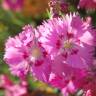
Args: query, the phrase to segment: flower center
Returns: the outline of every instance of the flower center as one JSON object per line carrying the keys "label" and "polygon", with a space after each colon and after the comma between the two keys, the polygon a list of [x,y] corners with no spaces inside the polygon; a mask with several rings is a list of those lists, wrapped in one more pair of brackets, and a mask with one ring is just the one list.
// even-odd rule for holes
{"label": "flower center", "polygon": [[34,48],[32,51],[32,56],[35,58],[39,58],[41,56],[41,52],[39,48]]}
{"label": "flower center", "polygon": [[64,46],[62,46],[66,49],[72,49],[73,47],[73,46],[72,42],[66,41],[64,42]]}

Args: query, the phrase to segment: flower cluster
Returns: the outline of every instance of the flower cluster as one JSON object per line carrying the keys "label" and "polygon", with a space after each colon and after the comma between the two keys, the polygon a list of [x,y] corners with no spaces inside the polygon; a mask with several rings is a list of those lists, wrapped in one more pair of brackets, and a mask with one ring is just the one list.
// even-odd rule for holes
{"label": "flower cluster", "polygon": [[[81,93],[85,96],[95,96],[96,94],[96,76],[95,78],[96,70],[96,64],[93,63],[94,40],[94,36],[95,30],[91,25],[91,21],[87,18],[86,20],[80,17],[80,15],[76,13],[73,13],[67,14],[63,16],[59,16],[56,12],[59,10],[61,12],[61,8],[57,10],[56,7],[55,13],[53,10],[53,15],[56,13],[56,15],[57,16],[52,16],[52,18],[48,20],[43,22],[42,25],[38,26],[34,28],[30,25],[26,25],[23,29],[21,33],[14,37],[9,37],[5,45],[5,52],[4,59],[9,66],[11,73],[21,78],[25,78],[28,74],[30,74],[34,76],[39,80],[40,80],[60,89],[64,95],[65,96],[69,96],[69,94],[73,94],[77,92],[77,90],[82,89],[84,93]],[[53,6],[58,7],[56,2],[54,1],[52,8]]]}
{"label": "flower cluster", "polygon": [[[37,29],[31,27],[31,25],[28,25],[24,27],[22,32],[19,35],[12,38],[11,37],[7,40],[5,50],[6,52],[4,56],[4,59],[9,66],[12,73],[12,74],[16,75],[20,77],[24,77],[25,76],[29,73],[31,73],[37,77],[37,79],[47,82],[54,85],[54,83],[52,83],[54,80],[54,76],[51,75],[52,73],[56,75],[56,78],[60,78],[60,83],[65,83],[63,82],[69,81],[66,83],[68,84],[70,80],[72,80],[76,82],[79,78],[78,75],[80,75],[82,77],[84,75],[84,71],[90,70],[90,67],[92,63],[92,53],[91,53],[93,50],[93,34],[92,36],[93,31],[90,25],[81,19],[80,18],[78,15],[74,14],[69,14],[71,15],[66,15],[65,17],[59,18],[54,18],[45,22],[41,25],[37,27]],[[58,84],[58,87],[64,88],[66,85],[66,84]],[[59,80],[55,80],[56,82],[59,81]]]}

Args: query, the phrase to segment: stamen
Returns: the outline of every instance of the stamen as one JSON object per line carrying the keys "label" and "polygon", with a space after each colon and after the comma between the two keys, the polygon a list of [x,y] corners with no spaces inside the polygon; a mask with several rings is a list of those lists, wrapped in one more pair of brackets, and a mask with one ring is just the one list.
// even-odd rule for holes
{"label": "stamen", "polygon": [[32,51],[32,56],[35,58],[37,58],[41,56],[41,52],[39,48],[34,48]]}
{"label": "stamen", "polygon": [[67,41],[65,41],[64,44],[63,48],[64,47],[66,49],[72,49],[73,48],[73,44],[71,42]]}

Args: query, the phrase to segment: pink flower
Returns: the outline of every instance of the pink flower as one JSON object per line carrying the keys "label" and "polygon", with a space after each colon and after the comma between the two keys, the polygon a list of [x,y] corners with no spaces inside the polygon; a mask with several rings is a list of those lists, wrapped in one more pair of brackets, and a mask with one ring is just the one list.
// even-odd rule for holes
{"label": "pink flower", "polygon": [[7,75],[0,75],[0,88],[7,88],[5,87],[13,85],[13,82],[9,79]]}
{"label": "pink flower", "polygon": [[87,70],[90,70],[90,66],[92,65],[92,60],[93,42],[94,44],[93,38],[94,40],[93,34],[94,30],[91,28],[90,23],[90,22],[85,21],[78,16],[79,15],[73,14],[74,15],[69,14],[71,15],[66,15],[65,17],[61,18],[54,18],[45,22],[40,26],[36,29],[41,33],[41,38],[40,36],[39,40],[41,43],[41,44],[51,56],[52,63],[51,66],[52,70],[51,72],[53,73],[50,78],[49,80],[49,84],[54,85],[52,86],[56,87],[60,89],[65,89],[65,93],[68,87],[68,85],[70,81],[71,80],[73,84],[76,88],[76,89],[81,88],[82,83],[78,81],[82,81],[84,77],[85,78]]}
{"label": "pink flower", "polygon": [[58,61],[60,60],[56,58],[58,62],[53,63],[52,66],[53,64],[52,69],[52,73],[50,74],[49,83],[50,84],[55,87],[60,89],[64,89],[65,88],[67,90],[66,88],[70,81],[72,81],[73,84],[75,88],[75,90],[80,89],[81,89],[84,84],[85,83],[82,83],[86,75],[87,74],[85,70],[80,69],[76,68],[73,68],[67,65],[68,64],[64,64]]}
{"label": "pink flower", "polygon": [[50,0],[49,4],[51,16],[52,18],[56,17],[60,17],[61,13],[60,15],[60,12],[65,13],[69,12],[68,11],[69,4],[67,2],[60,0]]}
{"label": "pink flower", "polygon": [[76,90],[76,89],[72,81],[69,81],[69,82],[66,87],[61,90],[62,94],[64,95],[62,96],[69,96],[69,94],[75,94]]}
{"label": "pink flower", "polygon": [[85,77],[80,80],[80,84],[82,89],[85,91],[86,95],[84,96],[95,96],[96,94],[96,78],[95,74],[96,74],[94,71],[94,68],[92,73],[92,69],[91,72],[88,73]]}
{"label": "pink flower", "polygon": [[79,3],[79,7],[87,9],[96,9],[96,0],[80,0]]}
{"label": "pink flower", "polygon": [[96,73],[96,60],[94,60],[92,66],[90,66],[90,70],[86,71],[86,74],[82,76],[83,77],[79,76],[80,77],[82,77],[78,79],[79,83],[78,81],[76,85],[76,82],[74,82],[75,84],[78,88],[83,90],[84,92],[84,96],[95,96],[96,94],[96,75],[95,77]]}
{"label": "pink flower", "polygon": [[21,81],[21,83],[19,84],[15,84],[8,78],[9,77],[5,75],[1,75],[0,78],[0,84],[1,86],[0,87],[4,89],[5,95],[6,96],[22,96],[26,94],[27,92],[27,88],[24,84],[24,82],[27,83],[25,81]]}
{"label": "pink flower", "polygon": [[60,76],[56,74],[52,73],[51,72],[49,80],[49,84],[50,84],[54,87],[61,89],[63,89],[66,85],[67,87],[67,85],[69,81],[70,80],[65,79],[64,76]]}
{"label": "pink flower", "polygon": [[[90,64],[91,64],[92,60],[92,54],[91,54],[93,50],[93,35],[92,35],[94,31],[91,27],[89,23],[87,23],[78,16],[79,15],[73,14],[69,14],[71,15],[66,15],[65,17],[61,18],[54,18],[45,22],[39,27],[38,26],[38,30],[41,34],[41,36],[39,40],[40,41],[42,45],[51,56],[51,58],[54,62],[58,62],[57,65],[58,66],[59,66],[58,63],[60,62],[66,64],[71,67],[73,68],[84,69],[88,69]],[[59,57],[61,58],[63,59],[59,59]],[[53,66],[55,67],[54,64]],[[56,59],[57,57],[57,61]],[[61,63],[60,65],[62,65]],[[57,68],[58,70],[58,67]]]}
{"label": "pink flower", "polygon": [[52,73],[50,75],[49,84],[53,85],[54,87],[59,88],[64,96],[69,96],[69,94],[74,94],[77,90],[74,85],[71,79],[69,81],[66,77],[62,76],[64,75],[60,76],[56,74]]}
{"label": "pink flower", "polygon": [[22,9],[23,5],[23,0],[3,0],[2,3],[2,7],[6,10],[21,11],[20,10]]}
{"label": "pink flower", "polygon": [[16,75],[22,78],[23,77],[25,76],[29,73],[31,73],[37,77],[37,79],[44,81],[47,81],[50,71],[50,65],[51,63],[49,57],[47,56],[47,52],[45,50],[38,41],[38,37],[39,35],[35,29],[34,29],[29,25],[24,27],[22,32],[17,36],[16,36],[13,38],[10,37],[7,41],[5,45],[6,48],[5,49],[6,53],[5,51],[4,59],[9,66],[12,74]]}
{"label": "pink flower", "polygon": [[27,88],[21,85],[15,84],[17,85],[10,86],[9,85],[5,91],[5,96],[22,96],[26,94],[27,92],[26,93],[27,90],[25,89]]}

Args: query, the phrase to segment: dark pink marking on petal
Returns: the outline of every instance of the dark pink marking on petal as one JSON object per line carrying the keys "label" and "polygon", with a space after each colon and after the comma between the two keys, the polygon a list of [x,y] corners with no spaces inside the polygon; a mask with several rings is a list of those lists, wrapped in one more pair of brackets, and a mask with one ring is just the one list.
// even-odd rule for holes
{"label": "dark pink marking on petal", "polygon": [[67,51],[66,53],[63,53],[62,55],[66,60],[68,56],[68,55]]}
{"label": "dark pink marking on petal", "polygon": [[36,60],[35,65],[36,66],[41,66],[42,65],[44,61],[42,60]]}
{"label": "dark pink marking on petal", "polygon": [[56,45],[57,49],[59,49],[61,45],[61,44],[60,40],[57,40]]}
{"label": "dark pink marking on petal", "polygon": [[67,35],[68,39],[75,37],[74,36],[74,34],[72,33],[67,32]]}
{"label": "dark pink marking on petal", "polygon": [[45,57],[49,54],[45,51],[43,53],[44,58]]}
{"label": "dark pink marking on petal", "polygon": [[77,54],[79,50],[77,49],[73,49],[71,53],[71,55]]}

